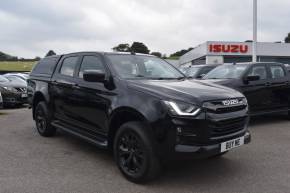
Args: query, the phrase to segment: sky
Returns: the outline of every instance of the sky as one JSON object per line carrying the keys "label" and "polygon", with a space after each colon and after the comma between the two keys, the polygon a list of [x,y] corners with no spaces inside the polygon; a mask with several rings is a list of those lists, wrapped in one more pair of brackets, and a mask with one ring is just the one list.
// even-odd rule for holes
{"label": "sky", "polygon": [[[43,57],[50,49],[54,50],[57,54],[61,54],[79,51],[111,51],[113,47],[121,43],[127,43],[131,44],[135,41],[143,42],[152,51],[158,51],[167,55],[182,49],[196,46],[206,41],[243,41],[252,39],[252,0],[118,0],[12,0],[2,0],[0,6],[0,51],[16,56],[27,58],[33,58],[37,56]],[[269,42],[283,41],[290,29],[290,0],[258,0],[258,41]]]}

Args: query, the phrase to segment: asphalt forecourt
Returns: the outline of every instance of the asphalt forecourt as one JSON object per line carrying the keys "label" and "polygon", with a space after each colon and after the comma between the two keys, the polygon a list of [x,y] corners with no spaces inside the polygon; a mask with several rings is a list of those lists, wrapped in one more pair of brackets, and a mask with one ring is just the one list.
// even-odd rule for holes
{"label": "asphalt forecourt", "polygon": [[63,133],[59,133],[53,138],[40,137],[31,118],[31,110],[23,108],[21,109],[1,110],[0,121],[0,192],[7,192],[20,193],[27,192],[31,193],[52,192],[133,192],[161,192],[246,192],[289,192],[290,186],[289,182],[290,160],[290,122],[283,116],[269,116],[252,119],[250,126],[253,139],[251,143],[230,152],[222,158],[170,163],[164,170],[159,179],[144,185],[136,185],[126,180],[120,173],[113,160],[112,156],[107,151],[101,150],[81,140]]}

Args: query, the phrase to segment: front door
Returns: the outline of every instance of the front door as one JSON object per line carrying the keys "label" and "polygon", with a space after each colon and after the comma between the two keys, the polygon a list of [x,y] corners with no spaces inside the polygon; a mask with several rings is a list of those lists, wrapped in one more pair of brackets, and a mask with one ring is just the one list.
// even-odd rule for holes
{"label": "front door", "polygon": [[259,113],[259,111],[263,111],[267,110],[271,108],[271,92],[269,86],[269,75],[268,75],[266,66],[262,64],[256,64],[258,65],[253,65],[244,76],[244,80],[247,76],[259,76],[260,78],[259,80],[253,81],[243,81],[242,85],[241,90],[246,97],[248,101],[250,113],[252,114]]}
{"label": "front door", "polygon": [[72,108],[75,113],[75,118],[76,124],[81,125],[83,130],[84,128],[88,133],[106,135],[108,128],[108,117],[111,98],[115,95],[112,90],[107,89],[104,83],[96,82],[87,82],[83,80],[83,73],[87,70],[98,70],[108,74],[108,70],[105,65],[103,61],[102,56],[98,54],[92,54],[90,55],[83,55],[82,60],[80,64],[78,72],[76,74],[77,87],[73,91],[72,95],[76,100]]}

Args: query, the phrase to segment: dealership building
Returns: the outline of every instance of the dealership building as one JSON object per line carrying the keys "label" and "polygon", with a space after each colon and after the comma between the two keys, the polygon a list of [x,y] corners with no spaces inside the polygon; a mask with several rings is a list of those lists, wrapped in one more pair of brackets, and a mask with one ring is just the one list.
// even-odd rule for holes
{"label": "dealership building", "polygon": [[[230,42],[212,41],[208,41],[196,47],[179,58],[179,65],[212,64],[232,63],[245,62],[252,62],[252,42]],[[279,43],[261,42],[257,42],[257,61],[262,62],[278,62],[288,64],[290,64],[290,43]]]}

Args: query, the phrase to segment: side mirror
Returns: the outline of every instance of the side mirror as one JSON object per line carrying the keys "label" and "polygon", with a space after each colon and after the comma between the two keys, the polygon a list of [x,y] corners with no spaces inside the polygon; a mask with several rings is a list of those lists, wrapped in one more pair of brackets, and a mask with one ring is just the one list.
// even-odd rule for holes
{"label": "side mirror", "polygon": [[99,70],[88,70],[84,71],[83,75],[83,79],[88,82],[103,82],[101,83],[105,82],[105,78],[106,76],[104,72]]}
{"label": "side mirror", "polygon": [[260,80],[260,76],[256,75],[252,75],[248,76],[244,78],[244,82],[247,82]]}

